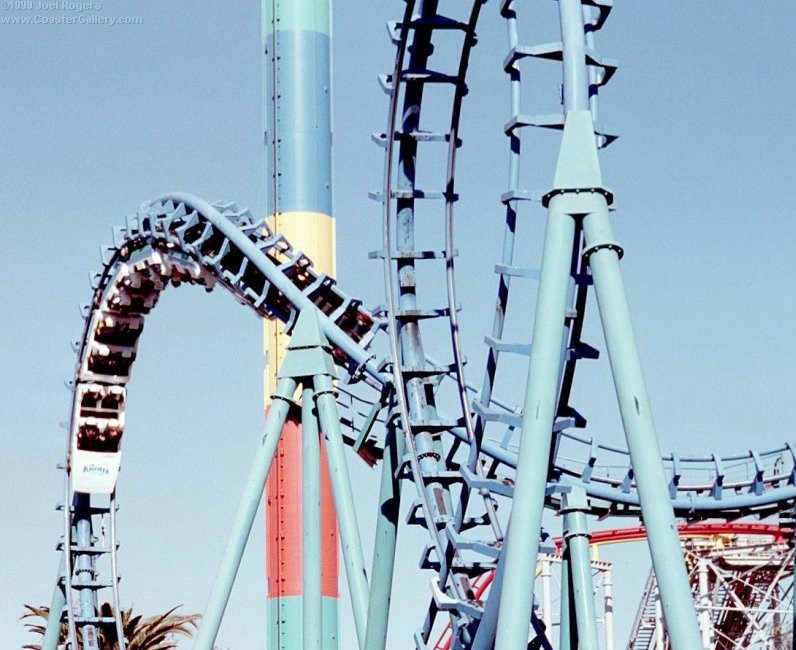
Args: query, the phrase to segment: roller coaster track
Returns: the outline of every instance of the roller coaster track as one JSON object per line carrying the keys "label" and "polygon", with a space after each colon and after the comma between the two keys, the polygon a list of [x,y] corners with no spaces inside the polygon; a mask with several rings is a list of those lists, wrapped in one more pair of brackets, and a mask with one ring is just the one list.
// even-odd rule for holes
{"label": "roller coaster track", "polygon": [[[289,331],[301,309],[314,309],[350,384],[340,389],[350,400],[351,445],[371,461],[381,455],[376,422],[394,421],[404,433],[407,455],[401,462],[400,477],[414,481],[418,497],[410,509],[409,522],[427,528],[429,537],[420,565],[435,572],[427,618],[415,636],[416,647],[425,648],[438,615],[444,611],[454,628],[455,645],[470,643],[485,608],[473,590],[471,579],[494,567],[504,536],[496,511],[498,500],[512,498],[521,409],[493,395],[503,355],[530,356],[530,343],[503,340],[512,282],[534,281],[535,271],[515,266],[515,233],[519,207],[536,195],[520,186],[521,133],[532,127],[563,129],[563,116],[532,116],[521,112],[521,62],[530,59],[561,61],[562,43],[533,46],[521,45],[514,0],[503,0],[499,7],[508,27],[509,49],[504,65],[511,86],[511,112],[505,128],[510,152],[508,191],[500,199],[506,214],[493,326],[487,338],[488,356],[480,389],[466,381],[455,279],[454,214],[456,161],[461,142],[459,131],[469,60],[476,42],[476,25],[485,0],[476,0],[456,18],[438,13],[438,2],[408,0],[403,18],[387,27],[397,49],[393,71],[380,80],[391,101],[386,131],[373,137],[385,150],[384,188],[372,196],[382,203],[383,249],[370,255],[383,260],[386,305],[370,311],[339,289],[333,278],[316,272],[308,258],[247,211],[177,193],[145,204],[125,225],[103,257],[103,270],[94,276],[93,299],[87,310],[73,386],[73,408],[67,449],[62,578],[72,649],[96,650],[99,629],[119,626],[118,616],[99,616],[99,594],[110,590],[115,612],[120,612],[116,566],[115,494],[91,494],[74,489],[72,459],[80,435],[123,433],[127,383],[146,316],[168,284],[220,285],[260,317],[280,319]],[[593,514],[640,515],[639,500],[627,450],[575,432],[587,422],[569,403],[577,361],[596,358],[598,352],[581,340],[590,275],[582,256],[581,232],[576,232],[577,253],[573,258],[567,346],[563,351],[554,450],[548,478],[548,504],[555,507],[567,485],[585,488]],[[796,498],[796,449],[788,443],[767,451],[750,450],[723,458],[715,454],[686,458],[674,453],[663,456],[675,513],[691,519],[771,514],[788,508]],[[588,15],[586,59],[591,72],[592,110],[596,114],[596,91],[609,80],[617,66],[593,52],[593,37],[609,16],[609,1],[583,0]],[[423,147],[448,147],[441,189],[424,190],[416,185],[417,159]],[[415,219],[435,202],[442,206],[442,235],[439,249],[416,249]],[[424,264],[444,273],[445,305],[419,306],[418,266]],[[430,67],[435,37],[443,32],[461,37],[458,63],[440,71]],[[431,101],[439,115],[438,88],[452,89],[446,130],[422,130],[421,117]],[[442,364],[425,353],[422,334],[435,325],[449,331],[450,361]],[[371,351],[380,332],[386,332],[390,352],[386,362]],[[99,580],[99,560],[107,555],[111,562],[109,581]],[[615,136],[595,133],[601,145],[611,144]],[[110,532],[110,542],[101,546],[103,524]],[[361,405],[367,413],[363,425],[357,425]],[[396,406],[378,418],[388,401]]]}

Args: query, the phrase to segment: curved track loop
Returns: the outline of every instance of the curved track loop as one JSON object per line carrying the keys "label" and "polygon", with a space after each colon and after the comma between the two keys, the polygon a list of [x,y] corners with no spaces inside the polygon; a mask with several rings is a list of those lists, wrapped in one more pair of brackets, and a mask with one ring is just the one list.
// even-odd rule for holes
{"label": "curved track loop", "polygon": [[[87,311],[73,388],[73,405],[67,449],[67,473],[64,515],[65,592],[80,602],[79,611],[67,608],[71,647],[96,648],[99,630],[110,625],[119,626],[119,616],[102,616],[98,594],[109,589],[114,610],[120,613],[116,564],[116,516],[115,491],[108,497],[73,490],[73,454],[78,441],[101,436],[117,436],[116,450],[123,435],[127,385],[146,317],[168,284],[200,284],[209,291],[217,284],[224,286],[239,301],[263,317],[281,319],[290,329],[300,309],[317,309],[335,349],[334,359],[346,368],[350,382],[362,379],[380,386],[388,382],[366,350],[381,325],[360,303],[339,291],[332,278],[315,272],[308,257],[292,249],[286,240],[233,204],[214,206],[188,195],[171,195],[144,205],[136,216],[128,219],[119,243],[113,247],[103,269],[96,277],[93,301]],[[357,441],[360,453],[371,463],[380,453],[374,440]],[[110,581],[100,581],[100,557],[110,555]],[[99,542],[109,527],[109,545]]]}
{"label": "curved track loop", "polygon": [[[376,197],[383,202],[383,257],[393,376],[400,420],[407,442],[409,472],[404,475],[414,480],[418,494],[409,521],[427,527],[431,538],[420,565],[439,572],[432,584],[434,598],[422,629],[415,636],[416,646],[425,648],[438,610],[449,612],[458,644],[469,642],[483,610],[468,578],[493,564],[502,540],[500,524],[495,515],[495,496],[511,497],[521,410],[493,397],[501,353],[529,355],[530,342],[508,343],[502,340],[507,314],[511,278],[536,279],[532,270],[515,267],[514,250],[517,215],[520,203],[533,200],[534,194],[520,186],[521,132],[527,127],[563,129],[564,116],[533,116],[522,113],[520,62],[525,59],[561,60],[561,43],[532,46],[521,45],[514,0],[502,0],[500,10],[508,26],[509,54],[503,62],[511,87],[511,113],[505,129],[510,144],[509,189],[501,198],[507,215],[501,257],[495,269],[499,279],[493,328],[485,340],[490,350],[480,392],[466,382],[460,343],[454,267],[454,182],[460,113],[466,90],[466,74],[482,0],[472,1],[469,17],[458,19],[440,14],[438,1],[408,1],[403,21],[388,25],[397,49],[393,73],[382,77],[382,85],[391,96],[387,131],[374,139],[386,148],[384,188]],[[566,351],[562,351],[562,373],[549,487],[550,505],[555,506],[566,484],[581,484],[590,496],[593,513],[639,516],[638,496],[627,451],[575,432],[587,422],[569,403],[578,360],[598,358],[599,352],[581,340],[590,281],[588,263],[582,259],[582,234],[577,231],[573,261]],[[768,515],[785,509],[796,497],[796,456],[791,444],[763,452],[750,451],[736,456],[683,458],[674,453],[663,458],[676,514],[693,519],[714,516]],[[603,27],[612,7],[609,0],[584,0],[587,63],[590,75],[590,107],[596,119],[598,90],[613,76],[617,65],[594,52],[594,33]],[[442,250],[415,250],[416,203],[441,198],[445,204],[444,242]],[[437,141],[449,144],[443,191],[428,191],[415,185],[419,150]],[[448,303],[444,308],[418,309],[418,264],[431,264],[444,259]],[[427,112],[426,88],[441,84],[454,86],[449,131],[433,132],[420,129],[421,114]],[[453,364],[432,363],[424,353],[421,327],[438,317],[448,320]],[[457,73],[432,70],[433,36],[453,30],[463,34]],[[452,402],[439,393],[451,378],[460,409],[455,420],[437,415],[436,404]],[[468,518],[469,500],[474,490],[483,498],[485,512]],[[600,147],[612,144],[616,136],[595,132]],[[451,515],[451,492],[458,489],[458,508]],[[481,528],[477,539],[461,535],[465,530]],[[465,457],[456,454],[462,442],[469,448]],[[477,393],[471,405],[469,393]]]}
{"label": "curved track loop", "polygon": [[[383,258],[387,302],[384,321],[338,290],[333,278],[314,272],[309,259],[247,212],[231,205],[214,205],[185,194],[169,195],[144,205],[127,223],[97,276],[79,351],[67,459],[66,505],[64,509],[65,591],[85,604],[76,615],[68,608],[72,648],[93,649],[91,634],[115,621],[97,616],[98,591],[109,589],[118,612],[114,500],[97,503],[97,496],[73,492],[69,471],[72,443],[82,431],[123,431],[126,387],[145,317],[167,284],[221,285],[261,317],[282,319],[289,330],[301,308],[315,309],[349,382],[395,392],[397,410],[386,415],[399,420],[408,444],[400,475],[415,482],[418,498],[410,510],[409,522],[426,527],[430,536],[420,566],[436,571],[429,613],[414,642],[424,648],[440,610],[450,616],[456,646],[470,641],[484,608],[470,580],[493,568],[503,536],[495,510],[498,497],[511,499],[521,410],[493,395],[501,354],[528,354],[529,344],[503,342],[511,278],[533,279],[534,272],[514,266],[515,227],[519,205],[533,196],[519,185],[520,130],[527,127],[559,128],[564,118],[534,118],[520,113],[521,58],[556,59],[556,46],[522,46],[512,0],[501,0],[501,13],[507,20],[510,50],[504,65],[511,84],[511,120],[505,125],[510,147],[509,190],[501,199],[507,213],[502,253],[498,266],[498,297],[481,390],[466,382],[461,351],[454,260],[454,184],[462,101],[467,92],[466,74],[483,0],[456,9],[461,18],[442,16],[436,0],[407,0],[404,18],[388,27],[397,48],[394,70],[381,81],[391,100],[387,132],[375,138],[386,150],[383,203]],[[789,443],[766,452],[748,451],[733,456],[663,457],[676,514],[689,518],[762,516],[786,509],[796,498],[796,449]],[[572,311],[562,373],[554,456],[551,460],[549,500],[555,506],[560,485],[576,483],[587,491],[593,513],[639,515],[638,498],[627,452],[576,432],[586,422],[568,403],[577,360],[596,357],[596,350],[580,341],[590,277],[579,256],[573,260]],[[583,0],[594,16],[587,34],[587,59],[592,70],[592,110],[596,112],[596,90],[609,80],[616,66],[593,53],[593,33],[603,25],[610,2]],[[434,199],[443,200],[442,249],[415,249],[416,208]],[[419,149],[447,144],[442,191],[425,191],[415,183]],[[418,265],[444,264],[445,306],[418,308]],[[439,87],[454,90],[448,107],[449,127],[441,133],[421,129],[421,109]],[[426,356],[420,331],[436,321],[448,325],[451,363],[442,365]],[[432,70],[429,65],[436,36],[443,32],[460,36],[459,61],[452,72]],[[370,413],[366,439],[348,440],[370,462],[380,454]],[[380,329],[387,329],[391,350],[390,363],[380,362],[368,349]],[[101,518],[110,522],[111,549],[96,547]],[[372,392],[365,396],[351,392],[351,399],[367,407],[390,401]],[[98,557],[110,555],[112,581],[98,581]],[[456,418],[443,416],[437,404],[457,404]],[[472,514],[474,493],[484,508]],[[604,146],[615,138],[597,133]]]}
{"label": "curved track loop", "polygon": [[[388,328],[391,344],[393,380],[400,421],[409,451],[408,464],[419,496],[412,509],[414,522],[425,526],[431,538],[422,558],[422,566],[435,569],[439,575],[432,583],[433,600],[423,626],[415,635],[416,646],[425,647],[439,609],[449,610],[458,634],[467,642],[473,622],[481,614],[475,607],[466,612],[463,603],[473,603],[469,577],[483,570],[494,559],[490,551],[485,562],[468,560],[455,543],[463,528],[470,494],[466,476],[483,476],[464,374],[454,270],[454,205],[457,199],[454,188],[456,153],[461,143],[458,136],[462,101],[467,91],[465,80],[470,54],[476,43],[475,27],[483,1],[473,3],[470,13],[461,19],[438,13],[438,2],[408,2],[403,20],[393,27],[397,49],[394,70],[383,82],[391,97],[387,131],[378,139],[386,148],[384,187],[379,197],[383,204],[383,252]],[[419,250],[415,249],[416,202],[431,199],[444,200],[444,242],[442,250]],[[417,186],[416,163],[420,143],[447,142],[448,148],[443,192],[428,191]],[[444,260],[447,306],[427,310],[417,308],[417,262]],[[426,91],[431,85],[452,87],[453,94],[448,131],[434,132],[421,129],[421,109]],[[438,317],[447,318],[453,362],[449,365],[430,364],[423,351],[420,322]],[[459,65],[454,73],[431,69],[432,36],[440,31],[461,35]],[[445,376],[454,379],[459,409],[455,420],[437,415],[437,392]],[[468,521],[468,527],[488,525],[499,540],[501,534],[493,500],[487,488],[478,490],[485,505],[485,513]],[[468,472],[458,472],[460,461],[453,461],[459,443],[446,450],[453,431],[462,432],[469,449],[465,464]],[[451,492],[458,486],[458,504],[454,509]]]}

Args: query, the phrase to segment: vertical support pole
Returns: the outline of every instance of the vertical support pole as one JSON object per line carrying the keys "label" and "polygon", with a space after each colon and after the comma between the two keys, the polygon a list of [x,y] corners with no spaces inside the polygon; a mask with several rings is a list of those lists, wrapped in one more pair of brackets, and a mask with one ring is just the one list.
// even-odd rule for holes
{"label": "vertical support pole", "polygon": [[[60,634],[62,625],[63,611],[67,604],[62,577],[65,571],[65,558],[62,554],[59,566],[57,577],[45,630],[42,641],[42,650],[57,650],[60,639]],[[68,548],[64,548],[64,553],[70,552]]]}
{"label": "vertical support pole", "polygon": [[[332,29],[331,0],[262,0],[265,86],[264,108],[267,167],[267,215],[274,230],[285,235],[296,249],[306,253],[320,272],[335,276],[335,226],[332,210],[331,41]],[[300,569],[302,533],[300,515],[302,507],[299,478],[302,466],[300,432],[291,428],[281,440],[275,466],[268,483],[268,506],[266,512],[266,527],[268,574],[268,647],[277,650],[293,649],[301,642],[302,580]],[[338,561],[337,532],[327,466],[321,463],[322,542],[323,650],[336,650],[338,646]],[[289,338],[277,322],[267,321],[264,326],[267,366],[265,374],[266,399],[274,391],[277,370],[281,365]]]}
{"label": "vertical support pole", "polygon": [[404,453],[404,437],[397,433],[394,420],[390,419],[387,428],[382,465],[379,505],[375,535],[365,642],[365,650],[381,650],[385,649],[395,558],[395,551],[399,520],[400,502],[400,480],[395,476]]}
{"label": "vertical support pole", "polygon": [[328,461],[337,517],[339,524],[341,542],[359,647],[363,648],[365,643],[368,603],[368,586],[361,542],[357,521],[353,495],[345,458],[342,436],[332,378],[324,373],[314,377],[315,396],[320,423],[326,445],[326,455]]}
{"label": "vertical support pole", "polygon": [[561,209],[561,195],[550,200],[533,332],[533,349],[526,389],[513,504],[505,545],[505,574],[501,594],[496,643],[496,650],[526,650],[531,610],[549,461],[559,382],[561,350],[564,343],[564,320],[566,316],[571,258],[575,228],[574,218]]}
{"label": "vertical support pole", "polygon": [[554,189],[544,200],[551,202],[561,196],[571,196],[569,209],[581,217],[585,243],[584,253],[590,264],[618,400],[635,477],[653,563],[662,599],[663,614],[671,623],[669,633],[673,650],[695,650],[701,647],[701,639],[665,476],[619,265],[621,248],[613,239],[608,212],[609,193],[603,187],[596,147],[592,117],[588,109],[588,73],[586,65],[583,14],[580,0],[559,0],[563,44],[565,129]]}
{"label": "vertical support pole", "polygon": [[571,587],[571,596],[575,607],[578,644],[579,650],[598,650],[599,646],[594,599],[588,529],[585,513],[589,508],[585,492],[579,488],[572,488],[571,492],[563,495],[561,510],[564,516],[564,532],[563,536],[566,541],[569,557],[569,576]]}
{"label": "vertical support pole", "polygon": [[551,562],[548,556],[544,556],[541,560],[541,574],[540,574],[542,590],[542,619],[547,630],[552,630],[552,607],[551,584]]}
{"label": "vertical support pole", "polygon": [[[80,585],[95,581],[96,574],[93,557],[88,553],[77,553],[75,563],[75,582],[79,591],[79,615],[82,620],[89,620],[97,616],[96,591],[91,589],[79,589]],[[92,529],[90,503],[90,494],[76,493],[74,500],[75,521],[74,526],[74,543],[79,548],[87,549],[92,546]],[[97,626],[92,625],[82,625],[78,630],[82,643],[82,647],[88,650],[99,650],[99,642]]]}
{"label": "vertical support pole", "polygon": [[559,0],[559,13],[563,50],[563,94],[565,111],[589,109],[589,99],[588,95],[589,81],[588,71],[585,62],[585,33],[583,15],[583,8],[581,0]]}
{"label": "vertical support pole", "polygon": [[493,581],[490,587],[484,611],[473,644],[472,650],[492,650],[495,641],[497,624],[501,601],[501,597],[504,571],[504,554],[501,552],[498,559]]}
{"label": "vertical support pole", "polygon": [[263,489],[276,451],[279,438],[288,414],[296,387],[296,381],[290,378],[279,379],[271,406],[266,417],[264,432],[251,469],[235,519],[231,527],[229,539],[222,558],[194,644],[194,650],[212,650],[253,523],[263,493]]}
{"label": "vertical support pole", "polygon": [[605,643],[605,650],[614,650],[615,641],[614,638],[613,613],[613,595],[612,591],[613,587],[612,574],[612,570],[608,567],[603,574],[604,604]]}
{"label": "vertical support pole", "polygon": [[303,594],[303,650],[322,650],[322,592],[321,569],[321,515],[320,444],[317,420],[314,411],[313,388],[306,385],[302,391],[301,417],[302,429],[302,512],[303,552],[302,572]]}
{"label": "vertical support pole", "polygon": [[566,539],[563,539],[561,550],[561,584],[559,638],[559,646],[560,650],[577,650],[578,645],[577,638],[577,627],[572,625],[575,618],[572,593],[571,572],[570,554]]}

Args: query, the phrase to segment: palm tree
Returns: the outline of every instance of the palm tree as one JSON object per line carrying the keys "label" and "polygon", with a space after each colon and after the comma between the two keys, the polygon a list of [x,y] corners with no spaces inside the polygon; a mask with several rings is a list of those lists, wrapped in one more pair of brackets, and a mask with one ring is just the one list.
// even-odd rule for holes
{"label": "palm tree", "polygon": [[[174,650],[177,646],[174,636],[191,637],[200,617],[198,614],[182,615],[174,614],[179,607],[173,608],[162,614],[144,618],[141,614],[133,614],[132,608],[122,612],[122,625],[126,641],[126,650]],[[36,607],[25,604],[25,612],[19,619],[42,619],[45,624],[34,622],[26,622],[25,626],[33,633],[43,637],[49,612],[49,607]],[[100,629],[100,642],[103,650],[118,650],[119,646],[115,626],[105,626]],[[100,607],[100,617],[112,617],[112,608],[107,602]],[[68,634],[66,622],[61,625],[60,642],[65,643]],[[41,650],[41,644],[29,644],[22,647],[27,650]]]}

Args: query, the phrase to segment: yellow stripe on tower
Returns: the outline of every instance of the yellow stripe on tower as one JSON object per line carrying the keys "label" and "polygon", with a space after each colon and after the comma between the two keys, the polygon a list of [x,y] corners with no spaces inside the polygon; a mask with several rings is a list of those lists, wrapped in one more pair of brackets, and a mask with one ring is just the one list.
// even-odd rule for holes
{"label": "yellow stripe on tower", "polygon": [[[277,213],[268,217],[268,223],[274,232],[283,234],[294,250],[301,250],[312,260],[314,270],[332,276],[336,274],[335,220],[329,215],[315,212],[297,212]],[[283,327],[282,322],[274,321],[265,321],[264,336],[264,349],[266,357],[265,382],[265,403],[268,404],[276,386],[276,374],[283,359],[289,337],[282,332]]]}

